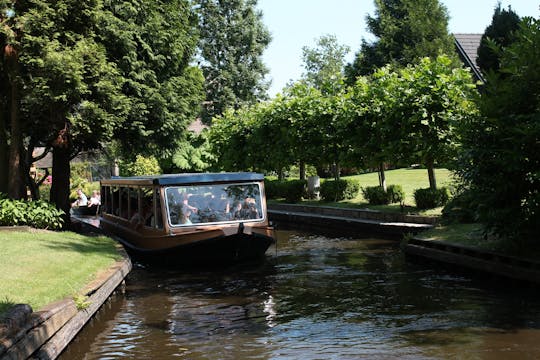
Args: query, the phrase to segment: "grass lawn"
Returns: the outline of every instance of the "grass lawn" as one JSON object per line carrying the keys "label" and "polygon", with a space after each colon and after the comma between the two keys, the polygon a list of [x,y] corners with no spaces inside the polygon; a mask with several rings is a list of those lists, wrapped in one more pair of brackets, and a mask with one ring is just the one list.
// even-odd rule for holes
{"label": "grass lawn", "polygon": [[[442,208],[431,209],[420,212],[415,209],[414,192],[416,189],[429,187],[428,173],[426,169],[414,169],[408,168],[404,169],[389,170],[385,172],[387,184],[401,185],[405,193],[405,210],[409,213],[419,213],[423,215],[440,215]],[[358,195],[355,199],[329,203],[318,201],[307,200],[302,202],[302,204],[343,207],[358,207],[374,209],[383,211],[398,212],[402,210],[399,204],[373,206],[368,204],[360,191]],[[359,181],[361,187],[375,186],[379,186],[378,172],[344,177],[342,179],[354,179]],[[436,169],[435,172],[438,187],[451,186],[453,180],[451,171],[445,169]]]}
{"label": "grass lawn", "polygon": [[91,237],[69,232],[54,232],[35,230],[24,232],[0,231],[0,315],[15,303],[29,303],[35,311],[47,304],[69,296],[75,296],[101,271],[106,269],[120,258],[114,240],[103,236]]}

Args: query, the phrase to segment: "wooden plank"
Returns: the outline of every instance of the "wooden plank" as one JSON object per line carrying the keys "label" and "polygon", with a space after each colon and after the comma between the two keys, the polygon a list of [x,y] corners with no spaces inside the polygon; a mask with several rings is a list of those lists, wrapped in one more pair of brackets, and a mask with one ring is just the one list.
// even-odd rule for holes
{"label": "wooden plank", "polygon": [[115,266],[115,271],[103,284],[100,288],[95,291],[89,298],[90,305],[85,309],[78,312],[64,327],[54,334],[44,346],[35,354],[33,358],[40,359],[56,359],[60,354],[94,314],[103,304],[117,287],[123,282],[125,277],[131,271],[131,263],[129,259],[125,259]]}
{"label": "wooden plank", "polygon": [[25,334],[18,342],[11,346],[1,358],[3,360],[19,360],[26,359],[48,340],[51,336],[64,326],[77,312],[75,304],[71,299],[70,306],[64,306],[61,311],[56,312],[45,321]]}

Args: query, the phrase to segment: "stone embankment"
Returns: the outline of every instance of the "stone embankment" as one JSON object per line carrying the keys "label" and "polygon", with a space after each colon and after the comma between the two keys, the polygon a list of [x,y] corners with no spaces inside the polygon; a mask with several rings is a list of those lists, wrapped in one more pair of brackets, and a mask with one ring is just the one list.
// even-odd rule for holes
{"label": "stone embankment", "polygon": [[295,226],[312,226],[320,229],[331,230],[335,230],[341,232],[346,231],[347,233],[356,232],[364,234],[381,234],[387,236],[397,236],[401,237],[405,234],[415,234],[421,231],[432,228],[438,218],[432,217],[420,216],[397,213],[389,213],[367,209],[353,209],[318,206],[289,204],[269,204],[268,212],[270,220],[278,224],[283,223],[291,224]]}
{"label": "stone embankment", "polygon": [[85,308],[78,309],[74,299],[68,298],[54,303],[34,312],[29,305],[21,304],[15,306],[5,315],[0,323],[0,360],[38,359],[54,359],[58,356],[96,312],[123,283],[124,279],[130,271],[132,266],[130,259],[123,251],[123,259],[117,262],[84,289],[81,293],[84,297]]}

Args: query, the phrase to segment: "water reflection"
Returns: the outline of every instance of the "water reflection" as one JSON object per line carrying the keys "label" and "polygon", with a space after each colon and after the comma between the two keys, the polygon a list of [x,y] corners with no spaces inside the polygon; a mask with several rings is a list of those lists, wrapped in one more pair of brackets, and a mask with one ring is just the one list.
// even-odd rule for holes
{"label": "water reflection", "polygon": [[113,298],[63,355],[61,359],[181,358],[190,359],[338,359],[383,358],[439,359],[446,358],[489,359],[540,358],[540,307],[537,290],[506,284],[486,284],[479,280],[405,261],[395,242],[373,239],[334,238],[311,234],[280,231],[277,249],[269,250],[269,261],[258,267],[239,268],[221,272],[202,272],[192,273],[137,267],[129,277],[126,293]]}

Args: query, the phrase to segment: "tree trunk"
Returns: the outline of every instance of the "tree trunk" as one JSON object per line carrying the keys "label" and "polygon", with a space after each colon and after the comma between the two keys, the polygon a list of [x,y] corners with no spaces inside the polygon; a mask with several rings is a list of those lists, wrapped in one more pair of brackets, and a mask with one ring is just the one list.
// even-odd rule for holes
{"label": "tree trunk", "polygon": [[[7,194],[8,190],[8,181],[9,147],[7,141],[5,111],[6,110],[0,107],[0,193]],[[0,104],[4,103],[0,98]]]}
{"label": "tree trunk", "polygon": [[21,150],[23,146],[23,139],[22,130],[20,122],[19,109],[19,84],[15,74],[10,80],[11,86],[10,113],[11,136],[8,165],[9,169],[8,182],[8,196],[13,199],[21,199],[25,197],[24,190],[25,179],[22,172],[22,165]]}
{"label": "tree trunk", "polygon": [[282,181],[285,178],[283,168],[280,168],[278,172],[278,180]]}
{"label": "tree trunk", "polygon": [[304,162],[302,160],[299,165],[300,179],[301,180],[306,180],[306,166]]}
{"label": "tree trunk", "polygon": [[385,173],[385,168],[384,163],[381,162],[379,165],[378,174],[379,172],[379,186],[383,188],[385,192],[387,191],[387,187]]}
{"label": "tree trunk", "polygon": [[64,219],[65,223],[64,228],[69,228],[71,224],[70,219],[70,211],[71,205],[69,200],[70,178],[70,151],[68,147],[61,146],[53,147],[53,158],[52,177],[53,179],[50,194],[50,201],[55,204],[57,208],[63,210],[65,213]]}
{"label": "tree trunk", "polygon": [[428,172],[429,182],[430,188],[434,190],[437,188],[435,173],[434,168],[434,161],[430,159],[426,162],[426,164]]}

